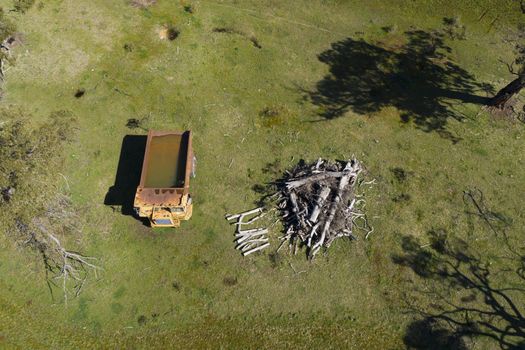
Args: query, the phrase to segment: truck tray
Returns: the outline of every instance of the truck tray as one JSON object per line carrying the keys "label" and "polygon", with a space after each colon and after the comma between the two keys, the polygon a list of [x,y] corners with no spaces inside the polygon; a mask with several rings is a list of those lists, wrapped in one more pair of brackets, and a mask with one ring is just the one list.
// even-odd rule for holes
{"label": "truck tray", "polygon": [[136,192],[135,203],[136,207],[147,205],[160,206],[173,206],[180,205],[182,196],[188,195],[189,191],[190,174],[193,162],[193,156],[191,140],[191,131],[178,132],[166,131],[149,131],[147,139],[145,153],[140,182]]}

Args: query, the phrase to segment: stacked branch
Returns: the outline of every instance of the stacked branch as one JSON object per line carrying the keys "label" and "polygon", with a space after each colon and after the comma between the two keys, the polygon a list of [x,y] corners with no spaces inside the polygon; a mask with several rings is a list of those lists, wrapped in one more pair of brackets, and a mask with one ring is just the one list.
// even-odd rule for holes
{"label": "stacked branch", "polygon": [[270,245],[267,236],[268,232],[268,228],[248,228],[244,229],[245,227],[253,225],[253,223],[264,216],[263,208],[258,208],[241,213],[230,215],[226,215],[226,218],[231,224],[236,225],[235,237],[236,249],[241,251],[242,255],[246,256],[261,250],[269,246]]}
{"label": "stacked branch", "polygon": [[358,208],[364,203],[364,199],[359,199],[355,192],[358,176],[362,170],[361,164],[355,159],[345,162],[330,162],[320,159],[314,164],[301,163],[291,170],[287,172],[285,178],[277,182],[279,198],[278,205],[282,215],[285,233],[281,238],[281,247],[287,242],[295,254],[299,246],[306,246],[308,256],[312,258],[323,248],[328,248],[338,237],[348,237],[355,240],[354,228],[361,228],[371,232],[364,214]]}

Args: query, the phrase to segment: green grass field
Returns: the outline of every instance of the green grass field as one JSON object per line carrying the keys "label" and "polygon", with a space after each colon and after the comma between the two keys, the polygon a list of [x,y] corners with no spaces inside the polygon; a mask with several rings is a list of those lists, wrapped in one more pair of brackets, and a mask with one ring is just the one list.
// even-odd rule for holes
{"label": "green grass field", "polygon": [[[23,44],[15,48],[16,63],[7,70],[1,105],[19,108],[32,115],[31,127],[39,126],[52,111],[67,110],[78,120],[76,137],[64,148],[65,166],[49,169],[48,179],[58,191],[70,196],[81,220],[82,234],[61,238],[71,248],[97,258],[103,270],[91,276],[79,296],[64,303],[60,287],[48,288],[41,256],[14,243],[8,234],[0,237],[0,348],[30,349],[123,348],[199,348],[492,349],[525,347],[524,304],[524,249],[525,128],[522,122],[489,115],[474,98],[490,96],[485,85],[496,91],[513,78],[501,61],[513,61],[513,45],[506,40],[524,18],[516,1],[410,1],[326,1],[161,1],[145,9],[134,8],[126,1],[93,1],[39,0],[26,14],[8,13],[23,34]],[[309,263],[303,254],[291,255],[283,250],[276,260],[278,229],[271,231],[272,247],[244,259],[234,248],[233,230],[223,215],[252,208],[260,197],[253,187],[270,182],[301,159],[347,159],[354,155],[367,167],[366,178],[377,183],[366,191],[367,212],[374,230],[368,240],[337,241],[328,252]],[[124,136],[145,134],[144,130],[125,127],[129,118],[141,119],[145,129],[193,130],[198,175],[190,185],[195,204],[193,218],[176,229],[152,229],[103,203],[107,192],[114,183]],[[444,29],[443,18],[456,16],[466,28],[466,40],[445,38],[436,47],[444,55],[426,59],[430,32]],[[481,189],[490,219],[485,222],[463,191]],[[174,41],[160,39],[158,32],[165,25],[175,25],[181,33]],[[432,317],[452,308],[454,322]],[[220,27],[232,28],[245,35],[213,32]],[[275,117],[263,116],[265,107],[280,111]],[[4,10],[13,7],[10,1],[2,0]],[[80,99],[74,96],[79,88],[86,91]],[[458,270],[475,280],[472,285]],[[191,3],[193,14],[183,8]]]}

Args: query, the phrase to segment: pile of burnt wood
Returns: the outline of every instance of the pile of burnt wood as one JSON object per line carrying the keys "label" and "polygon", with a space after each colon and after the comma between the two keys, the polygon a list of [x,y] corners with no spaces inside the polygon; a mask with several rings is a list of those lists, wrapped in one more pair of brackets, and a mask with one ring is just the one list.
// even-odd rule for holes
{"label": "pile of burnt wood", "polygon": [[357,180],[362,168],[356,158],[346,162],[330,162],[320,159],[311,165],[301,161],[295,168],[286,172],[285,177],[276,183],[278,190],[278,206],[283,218],[284,235],[280,238],[282,242],[280,248],[287,242],[295,254],[298,247],[306,246],[308,257],[313,258],[323,247],[328,248],[338,237],[348,237],[355,240],[354,228],[365,229],[368,235],[371,231],[364,213],[360,211],[364,203],[364,199],[360,198],[356,193]]}
{"label": "pile of burnt wood", "polygon": [[[355,158],[348,161],[331,162],[321,159],[314,163],[309,164],[302,161],[290,170],[286,171],[284,177],[274,183],[276,191],[267,198],[277,199],[270,203],[276,203],[281,216],[284,229],[284,234],[279,238],[281,242],[278,252],[287,242],[291,251],[296,255],[298,248],[306,247],[306,252],[309,258],[313,258],[321,249],[330,247],[334,240],[341,237],[356,239],[355,230],[358,229],[366,232],[366,239],[373,230],[369,225],[366,216],[362,210],[365,204],[364,199],[355,192],[359,184],[358,177],[362,170],[361,164]],[[264,227],[253,228],[249,226],[269,212],[261,207],[240,214],[226,215],[226,219],[237,228],[235,234],[236,247],[245,256],[265,248],[269,246],[268,233],[268,228]]]}

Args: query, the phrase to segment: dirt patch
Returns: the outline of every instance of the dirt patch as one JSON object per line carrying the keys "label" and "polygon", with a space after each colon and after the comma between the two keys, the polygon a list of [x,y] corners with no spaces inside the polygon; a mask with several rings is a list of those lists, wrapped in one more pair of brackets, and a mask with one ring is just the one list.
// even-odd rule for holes
{"label": "dirt patch", "polygon": [[163,26],[158,32],[159,38],[162,40],[167,40],[172,41],[176,39],[180,34],[180,32],[176,27],[172,26]]}
{"label": "dirt patch", "polygon": [[235,277],[230,276],[226,276],[223,280],[223,284],[226,286],[233,286],[237,284],[238,282],[237,278]]}
{"label": "dirt patch", "polygon": [[168,36],[168,29],[166,28],[161,28],[158,32],[159,39],[164,40],[166,40]]}
{"label": "dirt patch", "polygon": [[255,48],[261,49],[262,47],[256,37],[252,35],[249,35],[241,31],[234,28],[228,27],[217,27],[212,29],[212,32],[216,33],[231,34],[239,35],[250,41]]}
{"label": "dirt patch", "polygon": [[494,107],[490,106],[484,107],[491,116],[496,119],[503,119],[511,121],[517,121],[525,123],[525,103],[514,97],[509,100],[502,108]]}
{"label": "dirt patch", "polygon": [[259,116],[261,120],[262,125],[266,127],[272,127],[285,124],[285,123],[290,121],[293,117],[293,114],[287,107],[278,105],[271,105],[273,106],[268,106],[264,108],[259,112]]}
{"label": "dirt patch", "polygon": [[155,4],[156,4],[157,0],[132,0],[128,3],[133,7],[141,9],[145,9]]}

